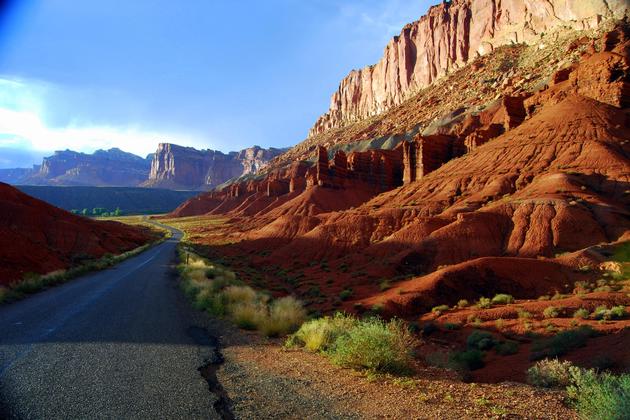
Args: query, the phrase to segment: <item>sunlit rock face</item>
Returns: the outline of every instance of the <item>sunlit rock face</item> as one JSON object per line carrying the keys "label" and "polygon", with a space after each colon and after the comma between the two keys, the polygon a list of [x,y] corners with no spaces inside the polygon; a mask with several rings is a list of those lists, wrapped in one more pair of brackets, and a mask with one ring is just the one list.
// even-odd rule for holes
{"label": "sunlit rock face", "polygon": [[168,143],[160,143],[153,157],[149,178],[143,185],[153,187],[192,189],[210,189],[231,179],[246,175],[253,174],[264,167],[274,157],[280,154],[285,150],[272,148],[264,149],[257,146],[226,154],[219,151],[209,150],[200,150]]}
{"label": "sunlit rock face", "polygon": [[401,103],[413,93],[431,84],[434,80],[480,56],[488,53],[498,46],[515,43],[534,43],[545,33],[561,26],[582,29],[594,28],[608,18],[622,18],[628,11],[628,0],[453,0],[433,7],[419,20],[404,27],[400,35],[393,38],[386,47],[382,58],[377,64],[353,71],[341,81],[339,88],[332,96],[329,111],[319,118],[309,133],[309,137],[383,112]]}

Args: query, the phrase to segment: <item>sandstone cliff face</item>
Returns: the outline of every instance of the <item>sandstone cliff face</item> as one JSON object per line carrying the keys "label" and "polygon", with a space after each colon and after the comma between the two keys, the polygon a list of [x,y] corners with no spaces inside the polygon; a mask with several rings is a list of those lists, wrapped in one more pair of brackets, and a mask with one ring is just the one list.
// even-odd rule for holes
{"label": "sandstone cliff face", "polygon": [[189,189],[209,189],[221,184],[233,178],[255,173],[266,165],[269,160],[285,151],[276,148],[264,149],[257,146],[236,152],[225,154],[219,151],[209,150],[200,150],[168,143],[160,143],[153,157],[148,180],[142,186]]}
{"label": "sandstone cliff face", "polygon": [[54,155],[44,158],[41,166],[35,167],[31,174],[19,181],[24,184],[41,185],[80,186],[136,186],[145,180],[149,174],[150,161],[116,148],[107,150],[98,150],[92,154],[87,154],[69,150],[61,151],[56,151]]}
{"label": "sandstone cliff face", "polygon": [[498,46],[515,43],[535,43],[542,34],[560,26],[567,26],[577,29],[595,28],[606,18],[621,18],[628,13],[628,0],[454,0],[433,7],[419,20],[404,27],[400,35],[392,39],[385,49],[382,59],[375,65],[351,72],[340,84],[339,88],[332,96],[329,111],[319,118],[309,133],[309,137],[337,127],[381,113],[402,102],[416,92],[452,70],[458,68],[479,56],[487,54]]}

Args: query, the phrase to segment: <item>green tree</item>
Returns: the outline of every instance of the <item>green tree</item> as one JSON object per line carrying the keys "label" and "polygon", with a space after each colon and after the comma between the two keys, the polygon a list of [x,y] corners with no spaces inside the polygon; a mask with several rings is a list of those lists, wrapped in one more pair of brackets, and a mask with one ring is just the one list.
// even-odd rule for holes
{"label": "green tree", "polygon": [[118,216],[117,217],[121,215],[121,211],[119,207],[118,206],[114,212],[114,216]]}
{"label": "green tree", "polygon": [[81,212],[82,215],[86,216],[88,213],[88,209],[86,208],[84,208]]}

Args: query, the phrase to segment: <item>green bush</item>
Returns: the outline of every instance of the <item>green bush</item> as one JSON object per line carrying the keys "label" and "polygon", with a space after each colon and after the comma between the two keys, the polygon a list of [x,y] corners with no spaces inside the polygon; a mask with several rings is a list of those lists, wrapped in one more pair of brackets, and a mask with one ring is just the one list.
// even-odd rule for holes
{"label": "green bush", "polygon": [[576,329],[568,330],[561,332],[554,336],[546,339],[535,341],[532,346],[532,354],[531,359],[536,360],[546,357],[554,358],[565,354],[574,349],[584,346],[589,338],[595,334],[595,331],[591,328],[587,326],[582,326]]}
{"label": "green bush", "polygon": [[477,303],[477,307],[480,309],[487,309],[491,307],[492,305],[491,301],[489,298],[481,297]]}
{"label": "green bush", "polygon": [[486,331],[475,330],[468,336],[466,344],[469,350],[487,350],[493,348],[496,342],[492,334]]}
{"label": "green bush", "polygon": [[500,342],[495,345],[495,350],[497,354],[505,356],[514,354],[518,353],[519,346],[518,342],[510,340]]}
{"label": "green bush", "polygon": [[379,290],[381,291],[385,291],[391,288],[391,284],[388,280],[384,280],[379,283]]}
{"label": "green bush", "polygon": [[611,308],[611,315],[612,319],[621,319],[625,317],[626,317],[627,313],[626,312],[625,306],[621,305]]}
{"label": "green bush", "polygon": [[229,308],[231,320],[242,329],[251,330],[257,329],[260,326],[267,315],[265,308],[260,303],[243,301],[236,303],[231,303]]}
{"label": "green bush", "polygon": [[440,305],[432,308],[432,312],[435,313],[439,314],[443,312],[445,312],[449,310],[449,306],[447,305]]}
{"label": "green bush", "polygon": [[325,317],[305,322],[297,331],[289,337],[286,343],[287,347],[301,346],[312,352],[316,352],[325,351],[329,349],[338,337],[344,334],[356,325],[357,321],[354,317],[341,313],[337,313],[332,317]]}
{"label": "green bush", "polygon": [[371,318],[357,323],[351,330],[337,338],[329,352],[330,359],[338,365],[355,368],[363,368],[374,371],[397,373],[408,371],[411,367],[412,353],[415,346],[415,340],[401,321],[395,320],[386,322],[377,318]]}
{"label": "green bush", "polygon": [[345,289],[339,294],[339,298],[343,301],[344,301],[350,298],[353,294],[353,290],[351,289]]}
{"label": "green bush", "polygon": [[514,297],[508,294],[498,294],[493,297],[491,302],[494,304],[509,304],[514,302]]}
{"label": "green bush", "polygon": [[543,310],[543,315],[546,318],[554,318],[558,317],[559,313],[559,309],[553,306],[549,306]]}
{"label": "green bush", "polygon": [[469,304],[468,300],[464,299],[458,300],[457,307],[461,309],[469,306]]}
{"label": "green bush", "polygon": [[593,370],[573,368],[570,372],[572,385],[567,388],[569,397],[580,416],[586,419],[625,420],[630,419],[630,375],[626,374],[617,376],[607,373],[600,374]]}
{"label": "green bush", "polygon": [[532,385],[539,387],[549,388],[556,387],[565,387],[569,385],[571,377],[570,373],[570,369],[573,365],[568,361],[561,361],[557,359],[545,359],[538,362],[528,369],[527,374],[527,381]]}
{"label": "green bush", "polygon": [[484,365],[483,357],[483,353],[479,350],[474,349],[460,352],[453,352],[449,354],[448,359],[448,367],[454,370],[461,372],[465,372],[474,370],[482,368]]}
{"label": "green bush", "polygon": [[265,315],[257,324],[261,332],[268,336],[275,336],[284,335],[295,331],[304,321],[306,317],[306,312],[302,305],[302,303],[291,296],[287,296],[273,301],[269,307],[269,311]]}
{"label": "green bush", "polygon": [[594,319],[603,320],[622,319],[627,315],[626,313],[625,306],[621,305],[614,307],[610,309],[606,306],[601,306],[597,307],[593,313]]}
{"label": "green bush", "polygon": [[573,318],[580,319],[588,319],[588,318],[590,314],[588,310],[584,308],[580,308],[576,310],[573,315]]}

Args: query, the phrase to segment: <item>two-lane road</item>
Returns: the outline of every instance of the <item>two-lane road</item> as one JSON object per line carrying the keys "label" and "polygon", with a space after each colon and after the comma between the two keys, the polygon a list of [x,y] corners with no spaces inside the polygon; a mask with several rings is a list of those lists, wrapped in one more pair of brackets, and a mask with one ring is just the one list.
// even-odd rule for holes
{"label": "two-lane road", "polygon": [[216,399],[209,391],[208,384],[197,370],[211,351],[189,335],[191,323],[185,310],[170,268],[181,233],[175,230],[173,237],[159,245],[110,269],[89,275],[0,308],[0,417],[45,419],[66,418],[219,418],[212,406]]}

